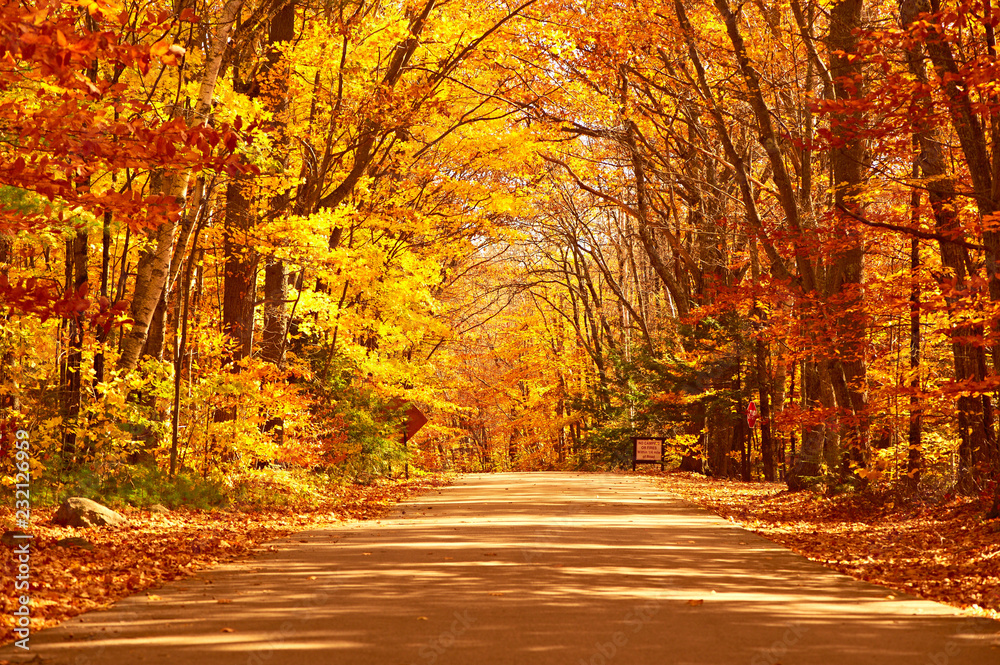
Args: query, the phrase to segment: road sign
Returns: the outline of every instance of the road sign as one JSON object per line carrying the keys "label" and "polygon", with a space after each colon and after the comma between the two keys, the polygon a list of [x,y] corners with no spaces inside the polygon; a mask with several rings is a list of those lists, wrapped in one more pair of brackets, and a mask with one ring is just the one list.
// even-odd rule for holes
{"label": "road sign", "polygon": [[[405,451],[409,440],[428,422],[427,418],[416,406],[411,403],[407,405],[401,398],[394,398],[389,405],[392,410],[397,410],[406,405],[406,418],[403,431],[402,442]],[[409,480],[409,461],[405,462],[405,476]]]}
{"label": "road sign", "polygon": [[633,469],[634,471],[637,463],[650,463],[663,464],[663,449],[665,438],[649,437],[635,437],[633,440],[634,444],[633,457]]}
{"label": "road sign", "polygon": [[427,417],[416,407],[412,405],[410,405],[406,413],[407,417],[406,426],[406,438],[408,439],[413,437],[428,421]]}
{"label": "road sign", "polygon": [[757,408],[754,402],[750,401],[747,407],[746,413],[747,421],[749,428],[753,429],[757,420],[758,416]]}
{"label": "road sign", "polygon": [[412,403],[407,404],[400,398],[395,398],[390,401],[389,405],[390,409],[397,411],[406,406],[405,417],[404,442],[414,436],[428,421],[427,417]]}

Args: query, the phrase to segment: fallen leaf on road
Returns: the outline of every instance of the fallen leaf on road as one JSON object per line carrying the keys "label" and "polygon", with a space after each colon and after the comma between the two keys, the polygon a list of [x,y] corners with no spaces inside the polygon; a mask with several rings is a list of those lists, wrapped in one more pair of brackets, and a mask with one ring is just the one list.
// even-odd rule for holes
{"label": "fallen leaf on road", "polygon": [[231,633],[235,632],[235,630],[231,628],[226,627],[221,629],[220,632],[227,633]]}
{"label": "fallen leaf on road", "polygon": [[699,606],[703,604],[705,600],[701,599],[693,599],[687,601],[687,604],[693,606]]}

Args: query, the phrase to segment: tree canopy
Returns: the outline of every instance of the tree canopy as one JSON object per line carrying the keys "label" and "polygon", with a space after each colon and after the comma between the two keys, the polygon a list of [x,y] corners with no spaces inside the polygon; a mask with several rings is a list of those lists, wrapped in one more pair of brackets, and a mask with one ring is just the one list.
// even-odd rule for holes
{"label": "tree canopy", "polygon": [[[983,1],[792,0],[783,4],[702,0],[465,2],[341,0],[33,0],[5,5],[0,14],[0,401],[5,453],[17,427],[36,432],[38,471],[99,468],[104,481],[142,465],[221,479],[277,463],[356,477],[400,472],[404,465],[465,470],[603,468],[629,464],[632,436],[663,436],[675,463],[713,475],[859,488],[887,485],[1000,496],[997,410],[1000,385],[1000,105],[995,31],[1000,10]],[[401,420],[411,403],[431,418],[414,440],[403,442]],[[761,416],[752,427],[745,417],[751,401]]]}

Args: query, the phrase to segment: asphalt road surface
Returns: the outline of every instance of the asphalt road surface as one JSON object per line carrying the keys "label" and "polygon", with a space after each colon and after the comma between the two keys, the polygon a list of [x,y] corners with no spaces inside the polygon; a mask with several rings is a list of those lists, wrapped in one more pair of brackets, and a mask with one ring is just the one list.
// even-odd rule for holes
{"label": "asphalt road surface", "polygon": [[967,616],[953,608],[907,596],[841,575],[668,495],[641,477],[607,474],[527,473],[462,476],[455,484],[403,503],[386,519],[297,534],[275,542],[276,550],[233,564],[121,601],[110,609],[79,616],[55,628],[32,634],[29,653],[8,645],[0,650],[0,659],[67,664],[304,665],[557,665],[1000,665],[1000,623]]}

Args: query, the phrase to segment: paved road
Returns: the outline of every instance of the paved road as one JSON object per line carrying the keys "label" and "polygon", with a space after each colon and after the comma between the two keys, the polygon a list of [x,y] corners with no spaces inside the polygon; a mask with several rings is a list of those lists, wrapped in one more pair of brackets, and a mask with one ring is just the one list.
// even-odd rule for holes
{"label": "paved road", "polygon": [[114,664],[267,665],[335,663],[339,665],[648,665],[1000,665],[1000,623],[962,616],[951,607],[907,597],[833,572],[661,492],[643,478],[605,474],[534,473],[464,476],[454,485],[400,505],[389,519],[300,534],[277,542],[278,550],[156,590],[157,600],[140,595],[33,636],[31,653],[0,649],[0,659],[81,665]]}

